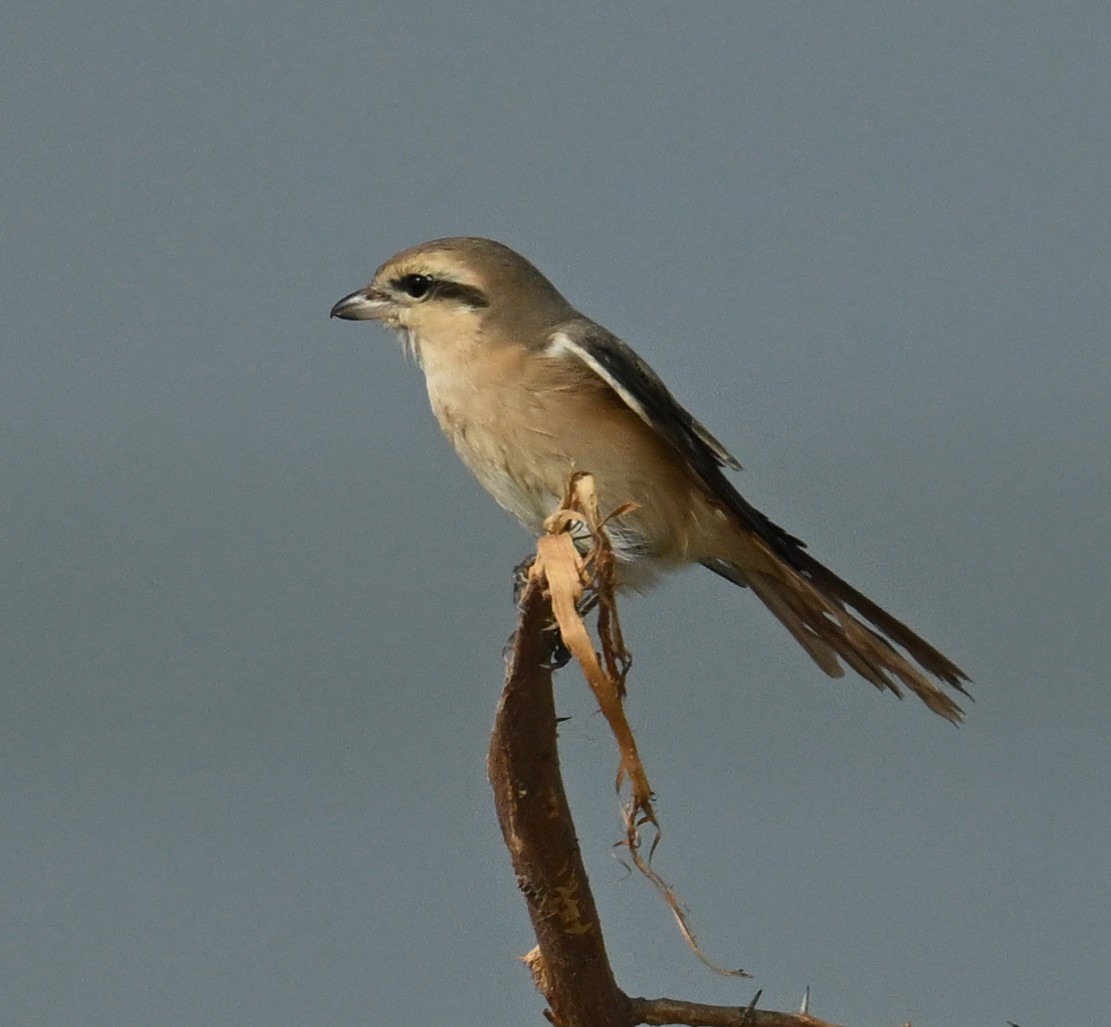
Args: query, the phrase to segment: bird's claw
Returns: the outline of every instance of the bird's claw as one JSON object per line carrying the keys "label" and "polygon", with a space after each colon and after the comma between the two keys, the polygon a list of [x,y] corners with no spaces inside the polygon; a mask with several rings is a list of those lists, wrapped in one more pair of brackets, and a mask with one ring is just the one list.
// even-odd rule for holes
{"label": "bird's claw", "polygon": [[[572,657],[572,653],[565,643],[557,626],[554,622],[544,630],[544,636],[549,646],[548,656],[538,664],[548,670],[560,670],[569,663]],[[511,662],[517,638],[516,632],[509,637],[503,649],[503,659],[507,665]]]}
{"label": "bird's claw", "polygon": [[531,567],[536,559],[535,555],[528,555],[513,568],[512,575],[512,588],[513,600],[516,607],[520,611],[524,595],[528,585]]}

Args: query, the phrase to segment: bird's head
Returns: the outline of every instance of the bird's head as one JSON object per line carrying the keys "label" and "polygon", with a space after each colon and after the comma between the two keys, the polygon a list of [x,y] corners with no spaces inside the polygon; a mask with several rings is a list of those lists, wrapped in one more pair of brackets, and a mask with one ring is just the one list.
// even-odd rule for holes
{"label": "bird's head", "polygon": [[331,308],[331,316],[351,320],[375,320],[422,340],[433,341],[443,333],[456,333],[469,327],[480,332],[491,326],[514,335],[524,344],[534,337],[547,336],[548,329],[575,313],[563,297],[533,265],[511,249],[490,239],[464,237],[435,240],[407,249],[383,263],[368,286],[344,297]]}

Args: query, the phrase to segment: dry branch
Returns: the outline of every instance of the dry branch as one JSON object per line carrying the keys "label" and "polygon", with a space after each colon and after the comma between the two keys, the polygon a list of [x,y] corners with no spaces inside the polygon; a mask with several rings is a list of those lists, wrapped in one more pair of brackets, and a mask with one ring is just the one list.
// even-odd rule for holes
{"label": "dry branch", "polygon": [[[617,788],[627,781],[632,794],[625,807],[628,841],[637,838],[636,828],[647,821],[655,826],[650,790],[623,711],[625,661],[610,583],[593,578],[603,624],[603,656],[601,663],[568,595],[581,596],[585,563],[595,560],[595,569],[611,557],[593,503],[589,476],[574,481],[565,506],[551,521],[552,534],[543,538],[523,596],[488,756],[488,770],[500,824],[539,944],[524,958],[549,1006],[548,1019],[559,1027],[635,1027],[639,1024],[686,1024],[695,1027],[834,1027],[806,1014],[788,1014],[755,1009],[755,998],[749,1007],[722,1007],[669,999],[628,998],[616,983],[608,959],[600,922],[583,863],[559,769],[556,716],[550,663],[556,640],[553,592],[564,640],[579,661],[617,739],[622,758]],[[583,560],[563,532],[587,526],[597,548]]]}
{"label": "dry branch", "polygon": [[838,1027],[802,1013],[793,1014],[744,1007],[712,1005],[662,998],[657,999],[631,998],[630,1002],[634,1025],[645,1024],[658,1026],[680,1024],[690,1027]]}
{"label": "dry branch", "polygon": [[554,699],[549,661],[552,647],[551,606],[540,579],[532,579],[526,589],[488,757],[488,771],[495,795],[495,805],[521,890],[525,896],[540,951],[528,960],[538,987],[546,996],[553,1022],[562,1027],[629,1027],[632,1023],[628,1000],[616,985],[603,942],[601,926],[585,872],[559,770]]}

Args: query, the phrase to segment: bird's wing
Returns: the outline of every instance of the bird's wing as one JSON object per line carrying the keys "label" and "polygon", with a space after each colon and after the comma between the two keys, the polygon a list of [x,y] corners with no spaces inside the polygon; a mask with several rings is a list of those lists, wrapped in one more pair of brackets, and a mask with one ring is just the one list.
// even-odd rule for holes
{"label": "bird's wing", "polygon": [[[706,490],[734,514],[742,526],[760,539],[783,563],[789,588],[784,589],[751,579],[745,568],[726,559],[710,559],[705,566],[736,584],[752,587],[829,674],[839,673],[834,653],[874,684],[900,694],[896,679],[910,686],[933,710],[954,721],[960,718],[960,708],[890,646],[893,641],[904,648],[924,670],[964,693],[965,673],[912,630],[811,556],[802,543],[745,500],[721,470],[741,467],[724,446],[674,398],[657,374],[627,345],[600,326],[582,317],[562,324],[550,338],[549,353],[576,358],[601,377],[638,417],[668,443]],[[835,630],[833,623],[849,606],[872,625],[871,629],[850,616]],[[795,610],[783,605],[788,600],[796,604]]]}
{"label": "bird's wing", "polygon": [[701,460],[709,459],[712,465],[740,470],[741,464],[706,428],[676,401],[658,375],[632,348],[594,322],[581,318],[561,325],[551,339],[551,352],[563,351],[578,358],[608,383],[621,398],[644,422],[662,435],[682,455]]}
{"label": "bird's wing", "polygon": [[549,352],[577,358],[606,382],[631,410],[669,445],[706,489],[734,513],[745,526],[765,540],[779,556],[794,564],[796,554],[805,548],[805,544],[778,526],[744,499],[725,476],[721,468],[739,470],[741,465],[722,443],[677,401],[657,374],[631,347],[599,325],[585,318],[576,318],[559,326],[550,339]]}

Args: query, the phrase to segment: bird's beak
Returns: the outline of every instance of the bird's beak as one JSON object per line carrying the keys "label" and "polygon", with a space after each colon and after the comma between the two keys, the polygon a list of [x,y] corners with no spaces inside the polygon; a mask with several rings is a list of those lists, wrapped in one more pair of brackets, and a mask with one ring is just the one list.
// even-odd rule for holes
{"label": "bird's beak", "polygon": [[344,297],[334,304],[330,312],[330,316],[350,320],[380,319],[393,303],[388,296],[368,286]]}

